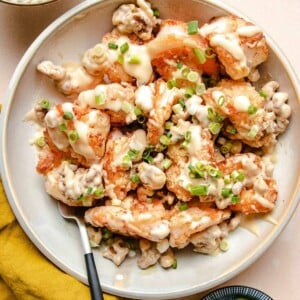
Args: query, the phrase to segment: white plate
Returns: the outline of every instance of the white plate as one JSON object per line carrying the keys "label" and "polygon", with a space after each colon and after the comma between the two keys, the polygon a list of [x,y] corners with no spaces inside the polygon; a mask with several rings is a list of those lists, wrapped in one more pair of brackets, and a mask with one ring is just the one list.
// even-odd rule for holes
{"label": "white plate", "polygon": [[[29,141],[34,132],[34,128],[23,121],[25,115],[39,98],[47,98],[57,102],[62,97],[55,89],[50,81],[35,71],[36,66],[42,59],[49,59],[59,64],[67,60],[78,60],[83,52],[98,42],[103,34],[111,30],[111,16],[114,9],[124,1],[86,1],[69,11],[49,26],[35,41],[28,50],[17,67],[10,83],[1,115],[1,171],[8,198],[15,214],[24,230],[36,246],[54,263],[62,269],[82,281],[87,282],[85,268],[79,236],[76,226],[63,220],[58,213],[56,204],[44,191],[43,178],[35,172],[36,156],[34,148],[29,146]],[[241,227],[229,237],[230,251],[213,257],[201,255],[185,250],[178,255],[178,269],[164,270],[158,266],[142,271],[137,267],[135,259],[128,259],[118,269],[108,260],[102,258],[99,252],[95,250],[95,258],[104,291],[127,297],[147,299],[164,299],[175,298],[200,292],[217,285],[231,278],[249,266],[265,251],[280,233],[289,220],[299,200],[300,139],[298,138],[300,130],[299,84],[287,60],[268,37],[268,42],[271,49],[268,63],[263,66],[263,74],[271,73],[276,80],[280,82],[281,89],[289,93],[293,114],[288,131],[281,137],[277,147],[278,161],[274,175],[278,181],[279,191],[278,201],[272,217],[278,221],[277,226],[262,220],[257,223],[260,233],[259,238]],[[162,18],[171,18],[187,20],[198,18],[201,24],[213,16],[229,13],[241,14],[217,0],[206,1],[154,0],[152,4],[160,10]]]}

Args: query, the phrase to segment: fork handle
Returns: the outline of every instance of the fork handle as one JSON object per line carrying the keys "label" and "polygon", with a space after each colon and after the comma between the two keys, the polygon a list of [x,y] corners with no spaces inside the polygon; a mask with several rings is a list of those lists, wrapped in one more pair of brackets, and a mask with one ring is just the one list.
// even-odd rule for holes
{"label": "fork handle", "polygon": [[95,264],[94,259],[93,253],[86,253],[84,256],[87,270],[88,280],[90,288],[91,298],[93,300],[103,300],[103,296],[101,287],[99,281],[98,275]]}

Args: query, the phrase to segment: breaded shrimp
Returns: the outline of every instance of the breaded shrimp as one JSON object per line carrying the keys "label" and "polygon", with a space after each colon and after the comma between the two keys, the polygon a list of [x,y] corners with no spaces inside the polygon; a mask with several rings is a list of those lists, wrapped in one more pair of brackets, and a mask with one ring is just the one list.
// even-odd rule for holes
{"label": "breaded shrimp", "polygon": [[216,53],[218,58],[225,68],[226,72],[232,79],[237,80],[250,76],[254,72],[256,67],[267,59],[268,55],[268,49],[265,38],[260,28],[241,18],[236,16],[231,15],[229,16],[224,16],[215,18],[209,23],[202,26],[199,31],[202,36],[208,39],[210,45]]}
{"label": "breaded shrimp", "polygon": [[136,120],[136,116],[134,112],[134,103],[135,99],[134,88],[133,86],[126,83],[119,84],[117,83],[113,83],[111,84],[103,84],[96,86],[96,88],[92,90],[87,90],[80,93],[75,103],[82,107],[89,107],[98,109],[103,110],[110,116],[110,121],[112,125],[124,125],[129,124]]}
{"label": "breaded shrimp", "polygon": [[[274,208],[277,196],[277,186],[275,180],[267,175],[268,171],[268,167],[264,161],[262,161],[260,157],[252,153],[247,153],[243,154],[239,154],[232,156],[217,165],[222,171],[224,175],[234,177],[234,175],[240,173],[244,179],[236,183],[236,189],[238,184],[239,186],[237,194],[240,198],[234,204],[230,205],[230,210],[240,212],[247,214],[254,213],[265,213],[270,211]],[[230,183],[228,187],[234,191],[234,184]]]}
{"label": "breaded shrimp", "polygon": [[[176,77],[183,79],[178,75],[177,62],[181,62],[183,66],[199,73],[200,75],[204,73],[212,76],[216,78],[219,71],[218,64],[215,58],[211,56],[207,57],[205,54],[208,48],[208,44],[206,40],[197,33],[192,35],[188,33],[187,23],[173,20],[165,20],[161,22],[160,30],[155,38],[146,45],[152,58],[152,64],[156,69],[157,72],[166,80]],[[199,59],[195,53],[200,52],[203,56]]]}
{"label": "breaded shrimp", "polygon": [[85,216],[85,221],[90,224],[96,227],[107,227],[110,231],[127,236],[144,238],[151,241],[160,241],[169,235],[169,225],[166,219],[166,211],[163,205],[158,201],[153,200],[153,203],[140,202],[130,196],[126,200],[127,203],[126,207],[122,206],[115,206],[109,205],[92,208],[86,211]]}
{"label": "breaded shrimp", "polygon": [[53,62],[49,61],[43,61],[37,65],[37,70],[46,75],[51,79],[53,79],[56,86],[59,91],[70,99],[74,99],[81,91],[95,87],[103,79],[100,77],[95,77],[89,74],[80,64],[74,63],[66,63],[61,66],[56,66]]}
{"label": "breaded shrimp", "polygon": [[111,199],[117,200],[123,200],[129,191],[136,188],[137,184],[132,182],[130,179],[131,174],[130,169],[133,163],[139,162],[142,158],[142,154],[146,147],[146,133],[141,129],[137,130],[130,134],[125,135],[117,129],[113,129],[109,135],[106,146],[106,151],[104,157],[104,169],[103,173],[106,193]]}

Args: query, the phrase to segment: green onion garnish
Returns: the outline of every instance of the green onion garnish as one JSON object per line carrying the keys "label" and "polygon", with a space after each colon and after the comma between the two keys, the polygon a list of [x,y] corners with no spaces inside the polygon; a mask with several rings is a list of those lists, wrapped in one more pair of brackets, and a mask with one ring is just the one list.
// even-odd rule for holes
{"label": "green onion garnish", "polygon": [[227,133],[232,134],[236,134],[237,133],[237,129],[233,126],[232,125],[228,125],[225,130]]}
{"label": "green onion garnish", "polygon": [[162,161],[162,165],[165,170],[166,170],[172,165],[172,161],[169,159],[165,159]]}
{"label": "green onion garnish", "polygon": [[183,108],[183,110],[186,106],[185,102],[183,98],[180,98],[178,101],[178,102],[181,106]]}
{"label": "green onion garnish", "polygon": [[166,122],[165,125],[165,129],[170,130],[173,124],[172,122]]}
{"label": "green onion garnish", "polygon": [[231,142],[226,142],[225,144],[221,146],[220,150],[222,154],[226,154],[230,152],[232,148],[232,146],[233,146]]}
{"label": "green onion garnish", "polygon": [[186,202],[182,202],[178,203],[178,208],[180,211],[184,211],[187,210],[188,206]]}
{"label": "green onion garnish", "polygon": [[137,122],[141,124],[145,123],[146,119],[146,117],[145,116],[141,114],[142,115],[137,115]]}
{"label": "green onion garnish", "polygon": [[191,82],[197,82],[199,78],[199,74],[197,72],[193,71],[189,72],[187,75],[187,79]]}
{"label": "green onion garnish", "polygon": [[[221,241],[219,246],[220,250],[224,252],[228,251],[229,247],[229,244],[227,240],[226,239],[222,239],[222,241]],[[241,299],[241,300],[245,298],[237,298],[238,299],[236,300]]]}
{"label": "green onion garnish", "polygon": [[111,49],[115,50],[118,49],[118,45],[112,42],[109,42],[108,44],[108,48]]}
{"label": "green onion garnish", "polygon": [[244,181],[245,177],[245,174],[244,173],[240,171],[235,170],[231,173],[231,177],[235,182],[240,181],[240,182]]}
{"label": "green onion garnish", "polygon": [[98,95],[95,95],[95,101],[96,105],[101,105],[105,103],[105,97],[103,93],[102,93]]}
{"label": "green onion garnish", "polygon": [[132,105],[126,101],[124,101],[121,106],[121,110],[127,114],[131,111],[132,107]]}
{"label": "green onion garnish", "polygon": [[195,93],[195,91],[193,87],[190,87],[186,88],[186,89],[184,93],[184,95],[187,99],[188,98],[192,97]]}
{"label": "green onion garnish", "polygon": [[66,124],[62,123],[60,124],[59,125],[59,129],[62,131],[66,131],[67,129],[67,128]]}
{"label": "green onion garnish", "polygon": [[138,174],[135,174],[131,176],[130,179],[132,183],[138,183],[140,180],[140,178]]}
{"label": "green onion garnish", "polygon": [[134,112],[136,116],[138,116],[142,115],[142,111],[139,107],[135,106],[134,107]]}
{"label": "green onion garnish", "polygon": [[212,58],[216,57],[216,55],[213,51],[212,48],[208,47],[207,47],[204,52],[207,59],[208,57],[209,59]]}
{"label": "green onion garnish", "polygon": [[232,195],[231,198],[231,203],[235,203],[233,204],[240,202],[240,197],[236,195]]}
{"label": "green onion garnish", "polygon": [[38,105],[43,109],[47,109],[47,111],[50,107],[51,106],[51,102],[49,100],[45,99],[41,99],[38,103]]}
{"label": "green onion garnish", "polygon": [[267,93],[263,90],[262,89],[259,91],[259,95],[264,98],[267,98]]}
{"label": "green onion garnish", "polygon": [[196,57],[200,63],[200,64],[204,64],[206,62],[206,58],[204,50],[203,52],[200,48],[194,48],[193,51]]}
{"label": "green onion garnish", "polygon": [[168,136],[164,135],[162,135],[159,140],[162,145],[168,146],[170,143],[170,138]]}
{"label": "green onion garnish", "polygon": [[41,148],[45,146],[46,144],[44,136],[41,136],[35,140],[35,145]]}
{"label": "green onion garnish", "polygon": [[157,8],[153,8],[152,10],[153,12],[153,16],[157,17],[157,19],[160,15],[160,13],[158,9]]}
{"label": "green onion garnish", "polygon": [[72,143],[76,142],[79,138],[79,135],[77,131],[75,130],[74,130],[70,132],[68,136],[70,142]]}
{"label": "green onion garnish", "polygon": [[176,67],[177,65],[177,69],[181,69],[183,66],[183,62],[179,61],[178,60]]}
{"label": "green onion garnish", "polygon": [[117,60],[119,64],[124,64],[124,56],[121,54],[119,54]]}
{"label": "green onion garnish", "polygon": [[221,95],[223,96],[221,96],[217,99],[217,103],[219,106],[223,106],[223,105],[225,101],[225,96]]}
{"label": "green onion garnish", "polygon": [[91,186],[89,186],[86,191],[86,194],[91,194],[91,193],[93,189]]}
{"label": "green onion garnish", "polygon": [[204,83],[199,83],[201,84],[197,84],[196,89],[196,91],[195,89],[197,95],[200,95],[204,93],[202,92],[204,92],[206,88]]}
{"label": "green onion garnish", "polygon": [[72,112],[65,112],[62,117],[63,117],[64,120],[72,120],[74,117]]}
{"label": "green onion garnish", "polygon": [[217,168],[211,167],[213,166],[208,165],[206,169],[209,175],[214,178],[218,178],[222,177],[222,172]]}
{"label": "green onion garnish", "polygon": [[110,230],[105,227],[103,227],[102,230],[102,237],[105,241],[106,240],[110,239],[113,235],[113,234]]}
{"label": "green onion garnish", "polygon": [[208,195],[208,186],[206,185],[197,185],[193,186],[190,186],[189,191],[190,189],[191,194],[194,196],[204,196]]}
{"label": "green onion garnish", "polygon": [[131,167],[132,165],[132,161],[129,155],[127,153],[124,157],[123,155],[122,161],[122,165],[126,167]]}
{"label": "green onion garnish", "polygon": [[131,55],[129,59],[128,58],[128,63],[133,64],[140,64],[141,62],[141,60],[139,56],[137,55]]}
{"label": "green onion garnish", "polygon": [[228,175],[227,174],[224,178],[224,183],[226,184],[230,184],[231,182],[230,176]]}
{"label": "green onion garnish", "polygon": [[183,111],[183,110],[182,106],[178,103],[174,105],[173,105],[172,109],[175,114],[178,114]]}
{"label": "green onion garnish", "polygon": [[177,269],[177,261],[175,258],[172,264],[172,268],[174,269]]}
{"label": "green onion garnish", "polygon": [[176,80],[175,79],[171,79],[167,81],[167,87],[168,89],[172,89],[172,88],[176,87]]}
{"label": "green onion garnish", "polygon": [[228,198],[231,194],[232,193],[230,188],[222,188],[221,192],[221,196],[225,198]]}
{"label": "green onion garnish", "polygon": [[99,197],[103,195],[104,194],[104,190],[100,188],[96,188],[93,194],[94,194],[95,197]]}
{"label": "green onion garnish", "polygon": [[126,42],[120,46],[120,51],[122,54],[126,53],[129,49],[129,44]]}
{"label": "green onion garnish", "polygon": [[182,68],[181,74],[183,78],[186,78],[190,71],[191,70],[187,67],[186,66],[183,70]]}
{"label": "green onion garnish", "polygon": [[248,133],[248,137],[253,138],[256,136],[259,130],[258,126],[257,125],[253,125]]}
{"label": "green onion garnish", "polygon": [[247,110],[248,114],[251,115],[255,114],[257,111],[258,110],[256,106],[249,106]]}
{"label": "green onion garnish", "polygon": [[190,142],[191,140],[191,131],[187,131],[185,134],[185,141]]}
{"label": "green onion garnish", "polygon": [[192,35],[197,33],[198,31],[198,21],[196,20],[191,20],[193,21],[189,21],[187,25],[188,27],[188,34]]}
{"label": "green onion garnish", "polygon": [[208,127],[209,131],[213,134],[216,135],[220,132],[221,128],[222,127],[220,123],[215,122],[211,122]]}
{"label": "green onion garnish", "polygon": [[138,158],[140,151],[135,149],[130,149],[127,153],[127,154],[130,158],[132,160],[136,160]]}

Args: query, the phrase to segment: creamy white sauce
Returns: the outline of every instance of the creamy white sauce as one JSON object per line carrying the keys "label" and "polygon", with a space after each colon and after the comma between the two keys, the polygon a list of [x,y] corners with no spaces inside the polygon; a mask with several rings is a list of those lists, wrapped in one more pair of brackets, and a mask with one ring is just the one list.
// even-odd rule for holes
{"label": "creamy white sauce", "polygon": [[166,220],[164,220],[158,223],[155,223],[152,227],[150,231],[150,235],[151,235],[153,239],[159,239],[159,240],[163,239],[169,235],[170,231],[169,226],[169,222]]}
{"label": "creamy white sauce", "polygon": [[143,112],[147,114],[148,113],[152,110],[154,105],[153,100],[154,102],[153,96],[154,98],[153,92],[150,86],[146,85],[141,85],[135,92],[135,103],[138,107],[142,109]]}
{"label": "creamy white sauce", "polygon": [[147,187],[153,190],[156,190],[161,189],[164,185],[166,181],[166,176],[164,172],[157,167],[153,165],[148,164],[144,162],[140,164],[139,164],[138,168],[139,172],[139,176],[142,183]]}
{"label": "creamy white sauce", "polygon": [[250,101],[248,97],[247,96],[239,95],[241,96],[236,96],[233,101],[233,105],[235,109],[239,112],[246,112],[248,109],[250,105]]}
{"label": "creamy white sauce", "polygon": [[232,31],[232,24],[228,19],[224,18],[221,18],[216,21],[210,24],[205,24],[205,25],[201,27],[199,31],[201,35],[205,37],[210,34],[214,33],[219,34],[227,33],[231,31]]}
{"label": "creamy white sauce", "polygon": [[250,37],[262,32],[260,28],[258,26],[250,25],[249,26],[245,26],[237,28],[236,33],[241,36]]}

